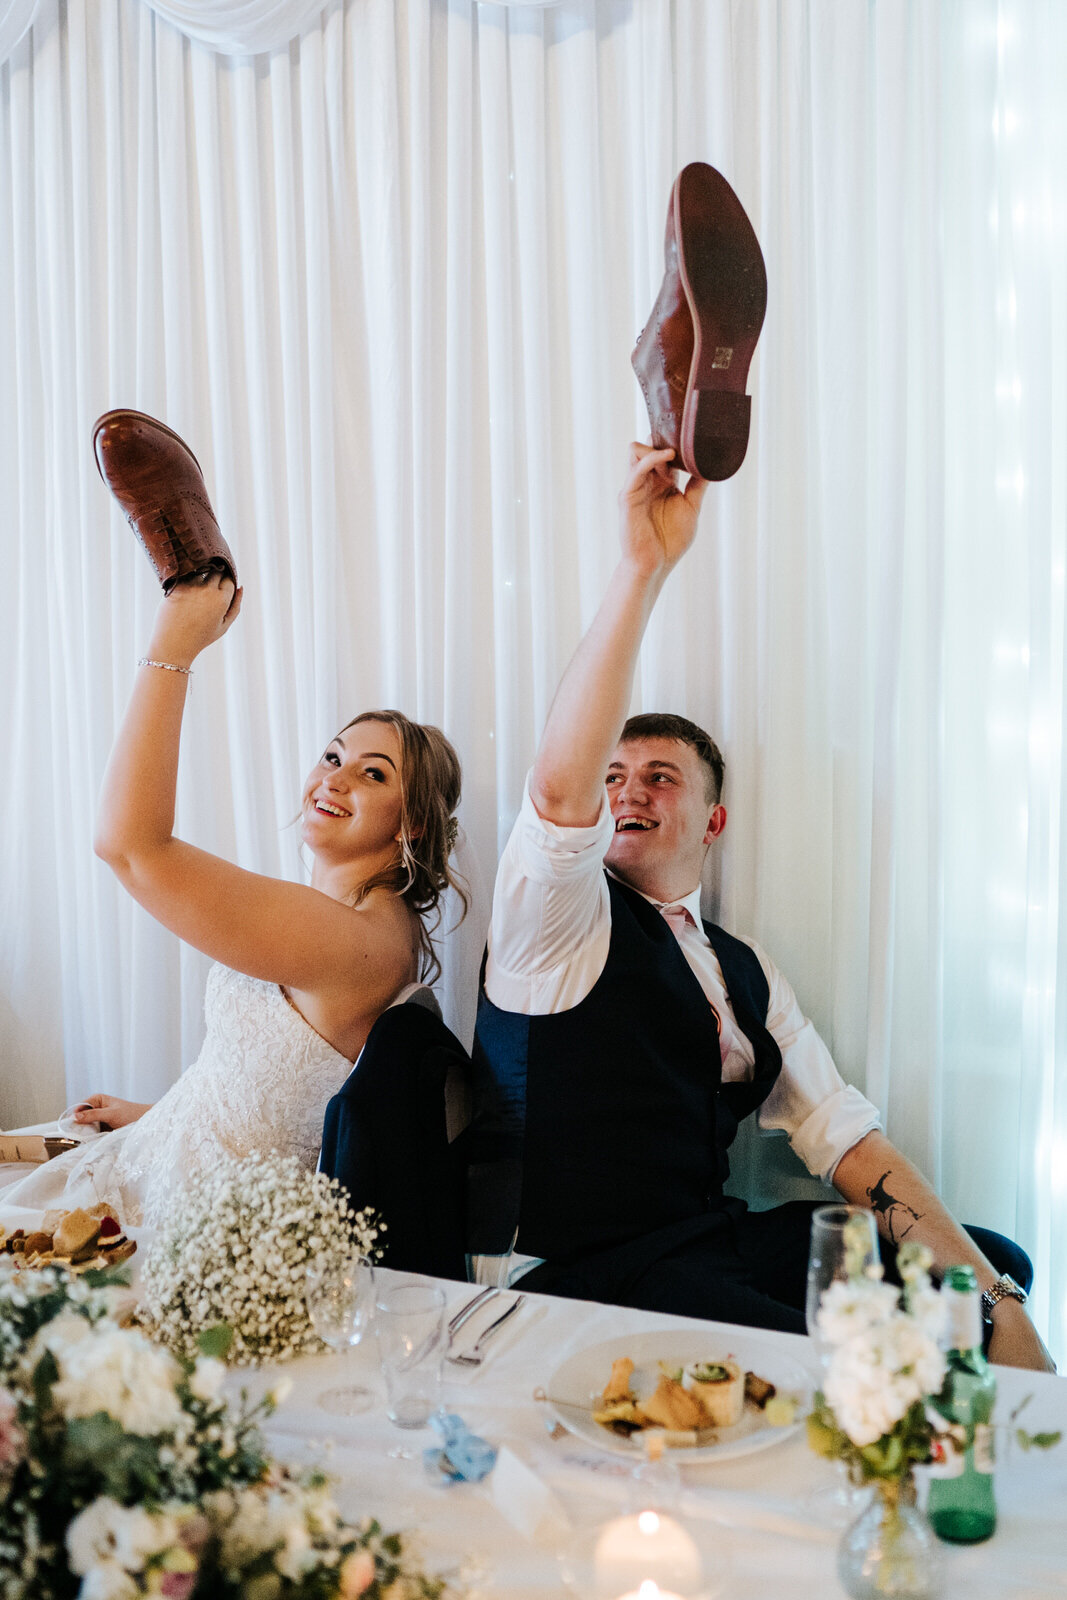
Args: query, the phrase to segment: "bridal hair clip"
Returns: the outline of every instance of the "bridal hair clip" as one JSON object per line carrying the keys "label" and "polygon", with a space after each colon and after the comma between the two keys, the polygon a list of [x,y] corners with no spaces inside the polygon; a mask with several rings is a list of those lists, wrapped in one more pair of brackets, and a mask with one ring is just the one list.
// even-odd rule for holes
{"label": "bridal hair clip", "polygon": [[453,850],[457,842],[459,827],[458,820],[454,815],[448,818],[446,825],[446,838],[449,851]]}
{"label": "bridal hair clip", "polygon": [[143,657],[137,660],[137,667],[145,666],[192,676],[192,669],[174,664]]}

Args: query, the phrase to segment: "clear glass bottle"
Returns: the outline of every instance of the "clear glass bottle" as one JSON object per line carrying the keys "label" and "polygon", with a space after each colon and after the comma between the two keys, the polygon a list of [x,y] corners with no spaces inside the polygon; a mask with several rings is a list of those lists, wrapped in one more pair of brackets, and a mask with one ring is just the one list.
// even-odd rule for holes
{"label": "clear glass bottle", "polygon": [[975,1273],[970,1266],[948,1268],[941,1289],[948,1310],[948,1369],[942,1390],[933,1403],[938,1411],[957,1431],[956,1441],[962,1448],[946,1445],[946,1460],[932,1470],[927,1515],[938,1537],[951,1542],[974,1543],[991,1537],[996,1523],[993,1477],[993,1440],[992,1417],[997,1385],[982,1350],[980,1304]]}

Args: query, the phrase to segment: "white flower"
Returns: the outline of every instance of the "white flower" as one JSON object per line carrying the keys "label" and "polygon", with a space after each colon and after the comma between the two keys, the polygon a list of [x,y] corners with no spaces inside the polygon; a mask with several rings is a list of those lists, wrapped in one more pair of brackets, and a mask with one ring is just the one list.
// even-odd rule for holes
{"label": "white flower", "polygon": [[91,1569],[85,1576],[78,1593],[78,1600],[137,1600],[141,1592],[139,1585],[117,1563],[105,1562]]}
{"label": "white flower", "polygon": [[830,1357],[825,1384],[825,1395],[839,1425],[857,1447],[863,1448],[891,1430],[913,1403],[940,1389],[946,1367],[942,1352],[923,1327],[907,1315],[899,1311],[886,1321],[869,1327],[836,1347]]}
{"label": "white flower", "polygon": [[189,1379],[190,1390],[195,1397],[204,1401],[212,1400],[218,1395],[226,1374],[226,1368],[224,1363],[214,1358],[202,1357],[197,1362],[194,1370]]}
{"label": "white flower", "polygon": [[103,1324],[89,1337],[56,1353],[60,1376],[52,1391],[54,1404],[67,1419],[107,1412],[129,1433],[151,1437],[174,1430],[184,1415],[175,1387],[181,1371],[171,1356],[139,1333]]}
{"label": "white flower", "polygon": [[124,1507],[111,1497],[101,1496],[87,1507],[68,1525],[66,1543],[70,1567],[74,1573],[87,1576],[95,1569],[113,1565],[129,1573],[141,1573],[150,1559],[167,1551],[180,1541],[180,1524],[177,1516],[167,1511],[150,1513],[138,1506]]}
{"label": "white flower", "polygon": [[894,1287],[879,1281],[863,1278],[852,1281],[835,1281],[823,1292],[816,1322],[824,1339],[832,1345],[840,1345],[868,1330],[884,1323],[895,1314],[898,1303],[898,1293]]}

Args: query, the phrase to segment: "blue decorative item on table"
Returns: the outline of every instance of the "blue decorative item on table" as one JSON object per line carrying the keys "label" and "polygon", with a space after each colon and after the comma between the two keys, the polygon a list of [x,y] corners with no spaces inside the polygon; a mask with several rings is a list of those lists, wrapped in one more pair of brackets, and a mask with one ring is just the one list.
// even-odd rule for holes
{"label": "blue decorative item on table", "polygon": [[439,1412],[430,1419],[431,1426],[442,1435],[443,1446],[428,1448],[424,1453],[424,1462],[431,1475],[441,1474],[450,1482],[480,1482],[489,1474],[496,1462],[498,1452],[487,1441],[473,1434],[458,1415]]}

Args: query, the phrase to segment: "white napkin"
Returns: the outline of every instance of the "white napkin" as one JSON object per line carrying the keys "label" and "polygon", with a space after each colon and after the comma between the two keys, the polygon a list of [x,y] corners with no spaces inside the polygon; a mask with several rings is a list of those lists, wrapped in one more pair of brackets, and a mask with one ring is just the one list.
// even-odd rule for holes
{"label": "white napkin", "polygon": [[105,1135],[98,1123],[84,1123],[75,1120],[75,1113],[85,1102],[80,1102],[65,1110],[57,1120],[58,1130],[61,1136],[78,1140],[80,1142],[89,1142]]}

